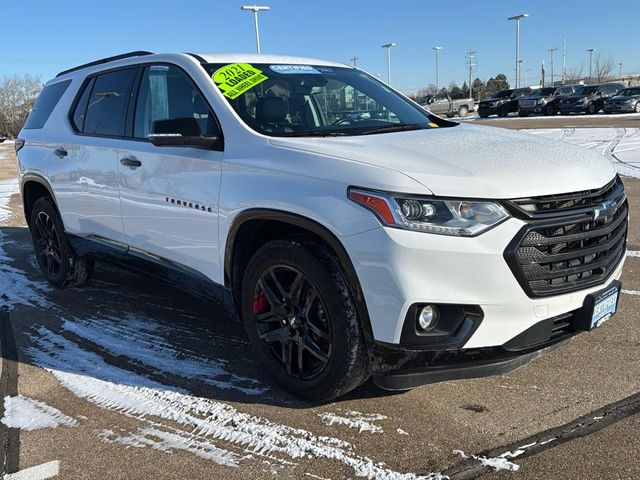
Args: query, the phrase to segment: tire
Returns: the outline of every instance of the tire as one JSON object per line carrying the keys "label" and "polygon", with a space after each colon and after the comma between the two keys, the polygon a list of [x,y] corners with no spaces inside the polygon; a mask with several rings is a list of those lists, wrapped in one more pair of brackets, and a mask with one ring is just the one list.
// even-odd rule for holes
{"label": "tire", "polygon": [[260,363],[284,389],[307,400],[326,401],[334,399],[356,388],[369,377],[368,355],[362,327],[358,316],[352,291],[338,262],[321,244],[290,239],[271,241],[259,249],[250,260],[243,279],[240,303],[245,328],[252,348]]}
{"label": "tire", "polygon": [[506,109],[504,108],[500,108],[498,111],[498,117],[504,118],[507,117],[508,113]]}
{"label": "tire", "polygon": [[556,115],[556,112],[553,106],[552,105],[548,105],[544,107],[543,115],[548,116],[552,116]]}
{"label": "tire", "polygon": [[31,231],[35,255],[43,274],[50,283],[59,288],[78,286],[87,282],[90,278],[93,272],[95,264],[93,260],[77,256],[66,236],[60,216],[51,198],[47,197],[42,197],[35,202],[31,215]]}
{"label": "tire", "polygon": [[484,113],[480,113],[478,114],[480,118],[488,118],[489,116],[488,114]]}
{"label": "tire", "polygon": [[526,113],[519,111],[518,114],[520,117],[528,117],[529,115],[530,114]]}
{"label": "tire", "polygon": [[458,112],[459,117],[462,118],[466,117],[468,115],[469,111],[468,107],[463,105],[464,106],[459,107]]}
{"label": "tire", "polygon": [[600,110],[596,107],[595,103],[590,103],[586,109],[586,113],[591,115],[595,114]]}

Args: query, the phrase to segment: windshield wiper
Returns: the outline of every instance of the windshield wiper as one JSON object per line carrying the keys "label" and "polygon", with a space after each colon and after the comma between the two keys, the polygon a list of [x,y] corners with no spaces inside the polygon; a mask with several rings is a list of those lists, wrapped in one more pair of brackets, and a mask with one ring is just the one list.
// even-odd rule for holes
{"label": "windshield wiper", "polygon": [[361,135],[366,135],[385,132],[404,131],[423,129],[427,127],[425,125],[415,124],[399,123],[401,124],[394,124],[381,127],[361,133]]}
{"label": "windshield wiper", "polygon": [[314,130],[310,130],[306,131],[290,132],[285,132],[278,135],[278,136],[293,137],[323,137],[344,136],[349,134],[342,132],[336,131]]}

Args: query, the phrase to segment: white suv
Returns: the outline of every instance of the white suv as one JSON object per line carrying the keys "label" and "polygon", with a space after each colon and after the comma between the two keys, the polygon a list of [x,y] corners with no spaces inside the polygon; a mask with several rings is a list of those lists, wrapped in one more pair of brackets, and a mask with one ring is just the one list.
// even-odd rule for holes
{"label": "white suv", "polygon": [[578,332],[594,328],[615,313],[626,244],[628,208],[624,188],[611,163],[599,155],[568,145],[502,129],[459,124],[438,118],[368,74],[343,64],[305,58],[259,55],[155,54],[135,52],[73,68],[47,83],[16,143],[24,208],[40,266],[49,281],[60,288],[83,283],[90,277],[95,259],[128,260],[194,291],[207,294],[239,312],[256,356],[285,389],[310,399],[325,400],[344,394],[371,376],[383,388],[401,390],[432,382],[506,372],[563,343]]}

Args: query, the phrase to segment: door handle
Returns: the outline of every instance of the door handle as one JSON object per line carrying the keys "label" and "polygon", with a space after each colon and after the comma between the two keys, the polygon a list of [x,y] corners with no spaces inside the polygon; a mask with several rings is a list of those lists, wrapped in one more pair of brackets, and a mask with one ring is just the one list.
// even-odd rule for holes
{"label": "door handle", "polygon": [[125,157],[120,160],[120,163],[124,166],[135,168],[139,167],[143,164],[139,160],[132,156],[133,157]]}
{"label": "door handle", "polygon": [[60,147],[54,150],[54,154],[60,158],[66,157],[68,153],[65,148]]}

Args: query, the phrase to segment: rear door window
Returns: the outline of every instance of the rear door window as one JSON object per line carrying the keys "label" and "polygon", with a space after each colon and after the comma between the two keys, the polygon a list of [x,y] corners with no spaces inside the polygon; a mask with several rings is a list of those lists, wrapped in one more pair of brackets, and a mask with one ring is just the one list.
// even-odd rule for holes
{"label": "rear door window", "polygon": [[96,77],[89,99],[84,120],[83,133],[88,134],[110,136],[124,136],[127,110],[136,69],[130,68],[102,74]]}
{"label": "rear door window", "polygon": [[25,129],[39,129],[43,128],[50,115],[71,82],[71,80],[60,82],[48,86],[43,89],[29,115],[24,126]]}
{"label": "rear door window", "polygon": [[73,126],[77,132],[82,132],[84,127],[84,122],[87,110],[90,95],[95,81],[95,76],[87,83],[81,96],[77,103],[73,114],[72,121]]}

